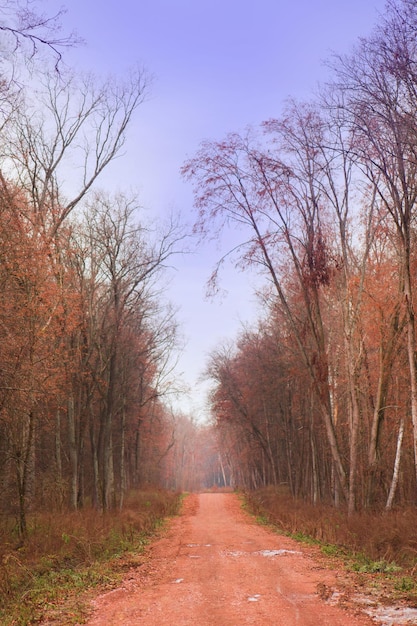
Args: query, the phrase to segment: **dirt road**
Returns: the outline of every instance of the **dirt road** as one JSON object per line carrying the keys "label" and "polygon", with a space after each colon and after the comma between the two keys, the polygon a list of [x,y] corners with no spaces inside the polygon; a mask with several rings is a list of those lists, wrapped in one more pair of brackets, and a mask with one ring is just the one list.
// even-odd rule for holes
{"label": "dirt road", "polygon": [[89,626],[117,625],[176,626],[190,625],[203,626],[237,626],[243,624],[294,626],[367,626],[375,623],[369,618],[326,603],[320,596],[320,590],[334,587],[336,574],[322,568],[307,549],[303,550],[299,544],[255,524],[252,518],[241,510],[238,498],[233,494],[204,494],[188,497],[181,515],[173,520],[162,538],[152,546],[148,565],[131,573],[122,587],[101,596],[94,602],[95,610]]}

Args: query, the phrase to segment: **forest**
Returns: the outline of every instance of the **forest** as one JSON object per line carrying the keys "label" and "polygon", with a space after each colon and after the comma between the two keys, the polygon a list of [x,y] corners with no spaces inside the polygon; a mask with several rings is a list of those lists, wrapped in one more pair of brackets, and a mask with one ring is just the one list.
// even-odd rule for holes
{"label": "forest", "polygon": [[256,271],[266,280],[259,294],[264,312],[257,328],[244,330],[233,344],[213,351],[206,372],[213,382],[211,404],[220,443],[222,462],[232,485],[251,490],[267,485],[285,485],[291,494],[314,504],[325,503],[346,508],[349,515],[359,510],[416,504],[417,442],[416,257],[417,159],[417,5],[414,0],[388,1],[385,13],[368,36],[360,39],[350,53],[329,58],[328,79],[308,102],[288,100],[281,114],[243,132],[232,132],[220,141],[205,141],[183,168],[183,174],[193,185],[198,215],[194,230],[201,238],[232,231],[239,241],[215,266],[209,285],[216,291],[224,262],[232,262],[240,271]]}
{"label": "forest", "polygon": [[180,254],[185,231],[175,217],[162,225],[145,218],[136,195],[104,191],[98,184],[111,162],[121,154],[131,122],[149,92],[149,76],[142,70],[135,70],[121,78],[100,79],[73,73],[64,63],[65,48],[78,44],[72,35],[60,37],[55,18],[45,18],[30,11],[30,5],[9,3],[2,7],[3,73],[0,85],[0,292],[0,514],[15,517],[21,542],[28,534],[27,516],[37,511],[73,511],[88,507],[102,511],[122,509],[127,492],[150,485],[178,491],[186,483],[185,468],[195,434],[189,418],[174,415],[168,399],[177,392],[172,372],[180,342],[174,308],[164,297],[167,269],[173,255]]}
{"label": "forest", "polygon": [[181,341],[174,308],[164,297],[168,267],[183,250],[185,228],[175,216],[165,224],[154,224],[141,213],[140,198],[125,192],[110,193],[99,186],[105,171],[122,151],[130,125],[151,89],[147,72],[138,69],[119,80],[77,75],[62,64],[65,47],[78,43],[71,37],[58,37],[53,20],[41,19],[29,11],[15,15],[9,2],[1,30],[7,44],[0,90],[0,356],[0,513],[16,517],[20,537],[26,537],[28,514],[38,510],[121,510],[130,491],[152,485],[175,491],[191,491],[214,486],[253,490],[270,485],[285,487],[291,495],[313,504],[329,504],[353,512],[416,505],[417,489],[416,219],[417,189],[417,1],[391,0],[370,36],[360,39],[350,53],[330,58],[328,81],[309,102],[287,101],[281,115],[242,132],[232,132],[220,141],[205,141],[181,171],[194,190],[196,216],[193,234],[197,239],[234,231],[240,241],[216,266],[208,283],[216,291],[224,262],[234,263],[237,271],[257,271],[264,281],[258,295],[264,313],[256,325],[211,353],[205,374],[211,382],[211,424],[197,426],[194,417],[174,413],[169,398],[178,392],[174,372]]}

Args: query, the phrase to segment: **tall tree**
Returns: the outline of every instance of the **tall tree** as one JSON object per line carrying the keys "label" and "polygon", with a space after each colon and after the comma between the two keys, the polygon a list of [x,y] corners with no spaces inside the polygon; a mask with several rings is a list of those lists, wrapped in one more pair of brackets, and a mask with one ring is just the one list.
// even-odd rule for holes
{"label": "tall tree", "polygon": [[343,105],[346,118],[357,138],[356,147],[357,155],[365,174],[371,182],[388,218],[395,230],[399,256],[399,272],[406,315],[407,341],[410,378],[410,399],[414,438],[415,469],[417,479],[417,377],[415,311],[415,298],[412,265],[412,253],[414,238],[413,226],[417,199],[417,167],[416,163],[417,129],[416,109],[417,99],[417,74],[415,69],[417,58],[416,30],[417,26],[417,3],[413,0],[399,0],[388,3],[386,15],[370,37],[362,39],[353,54],[339,59],[335,66],[337,90],[343,95]]}
{"label": "tall tree", "polygon": [[[330,268],[326,233],[327,217],[322,208],[321,190],[316,182],[321,175],[321,167],[315,156],[322,128],[308,112],[294,123],[300,122],[306,139],[302,145],[295,145],[288,141],[283,152],[257,148],[248,136],[230,135],[225,142],[205,143],[197,156],[185,165],[183,173],[196,183],[196,202],[200,216],[197,228],[203,233],[233,222],[247,229],[248,237],[239,247],[241,262],[261,265],[271,282],[300,351],[300,355],[308,372],[318,401],[341,492],[347,502],[349,490],[347,476],[336,435],[331,398],[327,350],[320,294],[330,282]],[[291,264],[291,271],[303,302],[303,318],[298,318],[297,311],[291,308],[286,286],[287,263]]]}
{"label": "tall tree", "polygon": [[[114,463],[113,440],[116,420],[121,420],[121,448],[124,447],[125,425],[127,402],[130,397],[129,388],[132,384],[138,396],[136,402],[145,406],[148,394],[152,397],[157,374],[163,365],[162,359],[172,345],[169,328],[170,316],[165,321],[165,333],[156,321],[159,315],[155,309],[157,286],[166,262],[174,254],[181,235],[174,223],[151,244],[149,240],[149,229],[135,220],[137,205],[135,200],[120,196],[113,198],[100,194],[93,199],[87,215],[89,260],[86,268],[98,283],[97,294],[99,299],[91,304],[96,307],[91,323],[94,319],[95,328],[90,327],[91,339],[95,347],[96,367],[100,373],[99,382],[101,401],[97,407],[98,431],[92,430],[92,444],[97,452],[100,476],[102,505],[105,509],[114,504]],[[132,366],[136,372],[132,381]],[[157,362],[152,362],[157,354]]]}

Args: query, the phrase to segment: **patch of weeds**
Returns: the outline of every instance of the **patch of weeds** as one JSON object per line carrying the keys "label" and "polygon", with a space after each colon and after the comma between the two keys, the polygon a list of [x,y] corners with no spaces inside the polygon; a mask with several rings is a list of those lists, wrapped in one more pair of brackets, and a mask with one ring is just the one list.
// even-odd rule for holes
{"label": "patch of weeds", "polygon": [[64,543],[64,544],[68,545],[70,543],[71,539],[70,535],[69,535],[65,532],[63,532],[61,536]]}
{"label": "patch of weeds", "polygon": [[303,543],[309,545],[316,545],[320,543],[319,541],[310,536],[305,534],[302,532],[297,532],[295,533],[290,533],[289,536],[295,540],[301,543]]}
{"label": "patch of weeds", "polygon": [[154,521],[154,528],[157,530],[161,529],[165,526],[166,522],[166,520],[162,518],[159,518]]}
{"label": "patch of weeds", "polygon": [[385,560],[373,561],[360,555],[359,555],[358,559],[352,562],[350,568],[354,571],[360,573],[376,574],[375,573],[391,574],[400,572],[403,569],[394,563],[389,563]]}
{"label": "patch of weeds", "polygon": [[397,591],[404,592],[408,592],[416,590],[417,586],[417,582],[412,578],[407,576],[403,577],[400,578],[402,579],[397,580],[394,586]]}
{"label": "patch of weeds", "polygon": [[321,546],[321,552],[327,556],[335,557],[339,557],[341,554],[342,550],[339,546],[331,544],[326,544]]}
{"label": "patch of weeds", "polygon": [[255,522],[261,525],[265,526],[269,525],[269,521],[266,515],[259,512],[259,508],[255,510],[251,505],[244,493],[239,492],[237,495],[238,499],[240,502],[241,509],[247,513],[254,518]]}
{"label": "patch of weeds", "polygon": [[243,510],[248,511],[248,512],[253,514],[250,504],[244,493],[240,492],[238,493],[237,494],[238,500],[240,501],[241,507]]}

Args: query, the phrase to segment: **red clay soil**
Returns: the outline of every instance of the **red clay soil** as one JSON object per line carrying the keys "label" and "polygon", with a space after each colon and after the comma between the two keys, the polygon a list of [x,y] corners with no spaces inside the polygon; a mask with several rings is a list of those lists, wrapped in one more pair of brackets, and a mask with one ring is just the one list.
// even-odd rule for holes
{"label": "red clay soil", "polygon": [[258,525],[243,511],[235,494],[210,493],[190,496],[186,499],[181,515],[171,521],[163,536],[152,545],[147,565],[131,572],[122,587],[102,595],[94,601],[94,612],[88,626],[120,625],[127,626],[141,624],[148,626],[217,625],[237,626],[243,624],[297,626],[368,626],[375,623],[366,615],[326,603],[323,590],[337,588],[337,573],[324,568],[314,557],[314,551]]}

